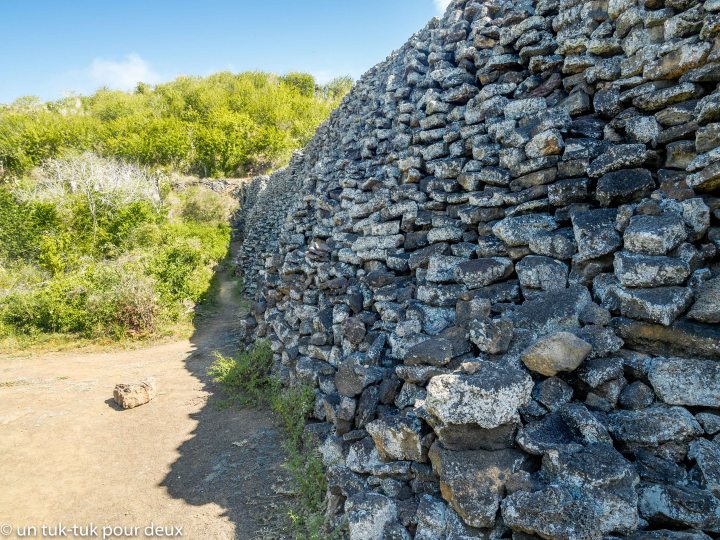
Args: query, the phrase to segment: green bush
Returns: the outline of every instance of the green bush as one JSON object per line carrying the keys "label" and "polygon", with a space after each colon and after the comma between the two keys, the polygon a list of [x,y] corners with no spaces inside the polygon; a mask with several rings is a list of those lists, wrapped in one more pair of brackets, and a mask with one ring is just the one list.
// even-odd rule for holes
{"label": "green bush", "polygon": [[93,338],[100,337],[122,338],[152,335],[162,328],[191,315],[193,305],[207,298],[213,275],[213,267],[226,256],[230,240],[230,230],[227,219],[235,204],[234,198],[197,186],[178,194],[164,190],[166,201],[158,202],[156,177],[144,175],[143,170],[96,162],[82,155],[72,159],[103,170],[106,176],[117,176],[113,182],[105,177],[106,185],[66,181],[63,175],[82,168],[77,165],[53,164],[52,171],[64,171],[58,176],[44,177],[41,169],[33,180],[13,187],[0,185],[0,337],[57,333]]}
{"label": "green bush", "polygon": [[114,337],[139,336],[151,334],[156,328],[156,319],[161,309],[157,301],[154,282],[134,265],[113,262],[109,263],[90,264],[72,273],[63,274],[40,283],[24,284],[9,291],[0,300],[0,319],[4,327],[23,334],[50,333],[70,333],[88,337]]}
{"label": "green bush", "polygon": [[349,89],[352,82],[348,77],[339,78],[323,86],[318,85],[310,74],[290,73],[282,77],[269,73],[247,72],[236,74],[225,72],[205,77],[180,77],[174,81],[153,87],[142,85],[133,93],[103,89],[90,96],[66,98],[45,104],[36,99],[23,98],[10,105],[0,107],[0,176],[19,177],[46,160],[71,152],[93,151],[104,156],[120,158],[142,164],[169,168],[185,173],[219,177],[264,172],[286,163],[294,149],[305,145],[316,129]]}
{"label": "green bush", "polygon": [[227,223],[237,206],[236,201],[230,199],[226,196],[207,189],[203,189],[195,186],[189,188],[182,193],[182,216],[185,220],[203,224],[220,226]]}

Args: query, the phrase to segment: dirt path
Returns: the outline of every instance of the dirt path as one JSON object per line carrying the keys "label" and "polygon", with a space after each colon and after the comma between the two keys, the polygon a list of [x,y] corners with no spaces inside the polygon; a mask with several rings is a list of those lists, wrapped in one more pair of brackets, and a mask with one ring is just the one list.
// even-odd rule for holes
{"label": "dirt path", "polygon": [[[280,518],[283,496],[277,493],[282,483],[280,435],[268,411],[222,409],[218,406],[222,396],[205,375],[214,350],[235,351],[234,327],[238,317],[233,281],[221,271],[218,308],[198,322],[193,338],[131,351],[104,353],[59,353],[17,358],[0,357],[0,537],[4,536],[6,523],[13,527],[12,538],[23,531],[17,527],[51,525],[97,525],[97,538],[103,538],[103,526],[132,526],[140,528],[124,538],[145,538],[145,526],[182,527],[183,539],[246,539],[271,536]],[[159,395],[152,403],[126,411],[119,410],[112,401],[112,388],[117,382],[142,380],[148,376],[156,379]]]}

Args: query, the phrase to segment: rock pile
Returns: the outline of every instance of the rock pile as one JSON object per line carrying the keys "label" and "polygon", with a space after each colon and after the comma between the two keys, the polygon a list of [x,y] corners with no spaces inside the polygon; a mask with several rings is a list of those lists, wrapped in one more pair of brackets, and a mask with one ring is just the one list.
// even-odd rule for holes
{"label": "rock pile", "polygon": [[319,436],[327,471],[330,522],[347,522],[352,539],[406,538],[701,539],[720,533],[720,197],[720,2],[716,0],[454,0],[442,20],[434,20],[383,63],[368,72],[288,169],[272,176],[248,223],[243,257],[247,285],[257,290],[252,314],[243,322],[249,341],[265,337],[271,340],[279,373],[288,384],[306,383],[316,389],[315,423],[307,428]]}

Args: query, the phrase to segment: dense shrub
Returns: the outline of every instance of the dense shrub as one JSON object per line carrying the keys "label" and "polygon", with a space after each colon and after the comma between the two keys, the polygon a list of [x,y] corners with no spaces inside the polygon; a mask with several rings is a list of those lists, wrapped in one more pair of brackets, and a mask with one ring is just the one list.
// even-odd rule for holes
{"label": "dense shrub", "polygon": [[347,77],[338,78],[323,86],[317,84],[312,76],[304,73],[290,73],[282,77],[262,72],[229,73],[225,72],[206,77],[181,77],[171,82],[154,86],[139,84],[134,94],[103,89],[90,96],[68,98],[44,104],[30,98],[23,98],[10,105],[0,107],[0,176],[19,177],[44,161],[71,151],[89,151],[146,165],[167,167],[181,172],[209,176],[231,176],[264,171],[285,164],[294,149],[304,145],[322,122],[350,88],[352,81]]}
{"label": "dense shrub", "polygon": [[203,300],[209,289],[215,264],[226,255],[231,233],[227,222],[236,202],[230,197],[199,186],[178,192],[167,184],[167,180],[142,168],[83,154],[60,162],[52,161],[34,173],[32,178],[21,184],[0,186],[0,338],[21,334],[57,333],[118,338],[153,334],[164,324],[175,322],[189,313],[188,307]]}

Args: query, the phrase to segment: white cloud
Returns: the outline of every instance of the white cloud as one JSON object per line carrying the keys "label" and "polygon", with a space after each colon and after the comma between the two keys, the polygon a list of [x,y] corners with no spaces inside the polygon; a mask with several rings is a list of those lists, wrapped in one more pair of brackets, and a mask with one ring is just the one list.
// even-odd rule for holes
{"label": "white cloud", "polygon": [[433,0],[435,6],[438,11],[443,15],[445,11],[447,7],[448,7],[452,0]]}
{"label": "white cloud", "polygon": [[141,81],[146,83],[153,84],[160,81],[160,76],[153,70],[148,62],[136,54],[129,54],[124,59],[118,60],[111,60],[100,58],[93,59],[88,71],[93,83],[99,86],[106,86],[114,89],[129,90],[135,87],[137,83]]}

